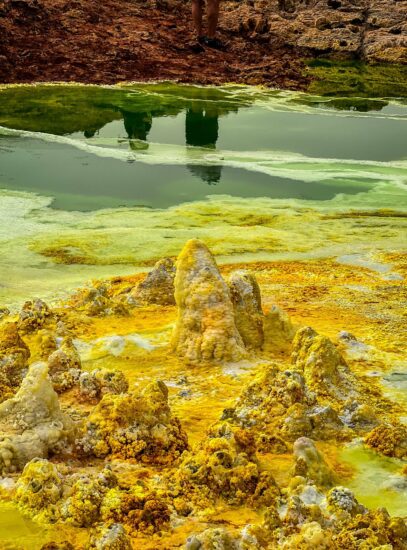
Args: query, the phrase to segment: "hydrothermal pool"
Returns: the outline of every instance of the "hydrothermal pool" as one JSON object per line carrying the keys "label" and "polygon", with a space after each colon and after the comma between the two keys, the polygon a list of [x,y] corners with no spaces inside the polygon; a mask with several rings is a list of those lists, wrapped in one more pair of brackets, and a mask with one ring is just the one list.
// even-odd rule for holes
{"label": "hydrothermal pool", "polygon": [[[50,353],[62,353],[81,366],[83,381],[94,372],[123,372],[132,391],[139,391],[158,378],[166,384],[146,391],[155,396],[168,390],[168,403],[184,429],[191,448],[181,466],[135,458],[129,450],[81,457],[72,447],[63,460],[52,450],[58,474],[45,465],[47,479],[61,479],[61,496],[51,511],[45,499],[41,514],[33,501],[14,495],[17,474],[8,471],[2,494],[14,504],[4,504],[5,515],[14,519],[4,541],[20,543],[23,519],[30,545],[42,548],[36,525],[59,521],[77,546],[100,522],[123,521],[137,548],[177,548],[188,538],[207,529],[225,525],[231,537],[242,537],[247,548],[280,547],[286,535],[276,542],[265,524],[270,508],[283,519],[298,496],[302,506],[319,506],[326,515],[326,474],[312,485],[294,487],[291,473],[313,448],[296,446],[281,426],[298,422],[298,435],[311,435],[334,474],[328,483],[349,487],[363,506],[386,506],[392,516],[405,516],[405,459],[402,439],[397,450],[379,446],[388,432],[367,433],[391,424],[398,438],[406,417],[404,380],[406,335],[404,330],[405,278],[407,107],[403,98],[336,98],[244,87],[206,88],[165,84],[118,87],[68,86],[3,87],[0,91],[0,304],[12,311],[2,310],[1,331],[14,320],[31,354],[29,362],[49,360]],[[176,258],[188,239],[202,239],[216,256],[221,275],[208,259],[205,269],[219,281],[230,281],[234,270],[246,270],[258,279],[263,311],[250,310],[265,339],[259,349],[245,341],[238,359],[233,353],[218,360],[218,353],[191,366],[180,346],[170,347],[178,321],[175,303],[142,302],[136,290],[146,271],[163,257]],[[236,426],[248,431],[245,454],[255,445],[259,475],[271,475],[282,491],[263,498],[260,486],[252,495],[245,484],[233,498],[209,480],[197,490],[184,472],[210,455],[207,430],[223,450],[222,466],[243,460]],[[320,354],[337,369],[338,394],[311,377],[306,381],[316,400],[308,393],[288,413],[268,406],[258,387],[280,394],[272,384],[282,384],[286,371],[306,369]],[[100,393],[82,393],[73,373],[72,386],[66,387],[67,374],[57,384],[62,411],[80,425],[90,413],[98,426]],[[294,330],[308,325],[331,340],[315,337],[315,351],[304,364],[290,357]],[[104,499],[83,519],[77,504],[84,478]],[[319,540],[318,526],[312,525],[313,538],[299,530],[290,543],[296,547],[305,540]],[[99,484],[103,462],[108,462],[118,481]],[[153,436],[163,445],[169,420],[165,413]],[[207,252],[187,248],[183,259],[188,266]],[[47,300],[52,309],[30,304],[19,314],[23,301],[37,297]],[[124,493],[137,513],[137,519],[121,509]],[[252,417],[250,390],[254,393],[260,417]],[[220,421],[232,426],[231,431],[213,432]],[[27,475],[27,487],[38,474],[35,465]],[[247,330],[235,311],[238,333]],[[304,415],[312,417],[313,428],[304,428]],[[224,291],[221,283],[213,298],[215,305]],[[252,279],[238,279],[232,293]],[[18,391],[13,387],[4,390],[2,400]],[[351,528],[347,522],[341,541],[347,541]],[[187,484],[191,493],[191,509],[185,500]],[[249,434],[258,421],[264,431]],[[221,319],[229,315],[223,299]],[[307,353],[299,339],[297,354]],[[90,383],[110,385],[104,377]],[[224,438],[238,446],[226,449]],[[178,480],[176,489],[165,476]],[[49,539],[62,539],[48,530]],[[246,536],[247,524],[256,526]],[[155,510],[147,518],[146,506]]]}

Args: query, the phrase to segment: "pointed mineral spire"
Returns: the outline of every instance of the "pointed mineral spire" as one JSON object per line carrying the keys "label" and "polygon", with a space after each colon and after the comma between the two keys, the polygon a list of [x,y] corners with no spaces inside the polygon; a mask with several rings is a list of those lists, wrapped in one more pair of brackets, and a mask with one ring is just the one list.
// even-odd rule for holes
{"label": "pointed mineral spire", "polygon": [[264,341],[263,322],[264,316],[262,310],[260,289],[255,276],[253,274],[243,271],[235,271],[230,276],[228,282],[232,301],[234,309],[235,323],[244,343],[248,348],[257,349],[262,347]]}
{"label": "pointed mineral spire", "polygon": [[214,259],[204,242],[194,239],[187,242],[177,260],[177,271],[175,279],[175,298],[179,309],[178,318],[172,339],[172,347],[177,354],[191,363],[209,362],[214,361],[218,362],[237,361],[246,356],[246,351],[241,337],[236,327],[233,308],[228,287],[222,278]]}

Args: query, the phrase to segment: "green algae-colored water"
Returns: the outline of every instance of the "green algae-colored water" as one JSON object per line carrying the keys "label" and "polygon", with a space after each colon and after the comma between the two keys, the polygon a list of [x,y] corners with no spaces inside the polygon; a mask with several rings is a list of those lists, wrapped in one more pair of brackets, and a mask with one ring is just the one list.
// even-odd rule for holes
{"label": "green algae-colored water", "polygon": [[[370,254],[376,250],[400,249],[404,239],[405,221],[407,168],[407,106],[404,98],[333,97],[237,86],[211,88],[163,84],[114,87],[41,85],[4,87],[0,89],[0,302],[14,305],[31,296],[55,297],[88,279],[128,273],[151,264],[164,255],[176,255],[187,238],[203,237],[223,261],[331,256],[353,253]],[[388,215],[380,220],[381,231],[341,219],[343,211],[386,208]],[[337,218],[328,224],[321,219],[334,213]],[[243,226],[246,239],[240,239]]]}

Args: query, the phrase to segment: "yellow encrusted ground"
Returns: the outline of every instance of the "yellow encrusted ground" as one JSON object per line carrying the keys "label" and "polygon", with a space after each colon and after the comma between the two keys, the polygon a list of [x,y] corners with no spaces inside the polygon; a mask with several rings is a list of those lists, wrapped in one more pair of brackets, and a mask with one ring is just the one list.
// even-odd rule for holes
{"label": "yellow encrusted ground", "polygon": [[[276,369],[291,364],[292,344],[277,336],[261,350],[249,350],[232,357],[230,350],[240,346],[240,337],[229,327],[231,310],[224,306],[225,284],[218,279],[214,290],[214,273],[208,273],[209,287],[217,296],[216,300],[209,299],[202,323],[209,325],[215,319],[217,337],[226,339],[220,357],[212,350],[206,355],[199,341],[188,354],[179,342],[188,312],[185,296],[177,296],[183,303],[179,318],[177,306],[144,305],[112,309],[106,314],[110,299],[122,304],[121,297],[144,278],[143,274],[109,280],[101,291],[99,283],[93,283],[102,298],[99,312],[89,311],[88,289],[82,290],[53,310],[51,317],[42,323],[41,330],[53,332],[61,322],[79,347],[82,359],[82,370],[120,369],[128,379],[131,398],[106,395],[89,417],[88,424],[99,425],[95,452],[51,458],[59,471],[44,465],[41,470],[48,487],[41,515],[37,511],[39,504],[28,500],[20,479],[19,512],[8,504],[2,504],[10,518],[21,512],[39,521],[49,521],[50,503],[57,503],[65,482],[72,489],[69,512],[57,510],[58,514],[82,518],[70,528],[67,519],[60,530],[48,524],[45,532],[37,534],[32,523],[32,548],[40,547],[47,540],[61,541],[69,538],[76,548],[83,547],[94,510],[86,500],[99,491],[103,521],[124,521],[136,549],[181,548],[190,534],[203,532],[207,527],[227,527],[232,535],[248,524],[258,524],[257,540],[269,539],[269,547],[300,548],[334,548],[330,533],[324,538],[319,523],[310,519],[282,545],[275,540],[266,526],[278,491],[286,489],[292,477],[295,459],[289,437],[285,447],[265,440],[263,452],[245,431],[234,427],[226,446],[223,438],[230,421],[224,411],[236,406],[236,401],[241,395],[241,407],[247,406],[249,384],[267,384],[266,370],[274,363]],[[406,413],[405,403],[385,399],[397,395],[397,389],[383,389],[380,377],[371,373],[390,373],[402,360],[407,344],[404,309],[406,290],[402,277],[390,278],[373,269],[325,260],[261,262],[220,266],[225,281],[236,270],[245,270],[256,276],[261,292],[264,314],[277,306],[288,314],[294,327],[309,326],[332,340],[346,359],[347,366],[362,392],[358,399],[366,416],[373,415],[394,422]],[[149,413],[162,415],[161,447],[151,445],[149,432],[143,443],[150,453],[142,455],[127,439],[119,449],[110,448],[109,433],[126,423],[122,416],[129,415],[148,430]],[[341,452],[349,437],[339,432],[337,438],[328,437],[316,443],[338,483],[345,486],[352,481],[357,496],[358,464],[344,461]],[[84,416],[93,410],[97,401],[85,398],[76,386],[59,395],[62,410]],[[20,335],[31,350],[31,361],[43,359],[48,337],[20,321]],[[389,520],[371,512],[372,533],[366,535],[366,548],[393,543],[380,534],[380,529],[393,534],[403,529],[398,525],[389,527]],[[392,453],[386,437],[394,439],[394,431],[377,428],[378,432],[370,435],[371,443],[383,455],[377,455],[386,464],[385,454],[403,458],[403,454]],[[69,478],[77,472],[92,476],[102,472],[105,456],[117,481],[92,480],[90,486],[81,486],[81,481]],[[392,264],[392,272],[404,276],[407,271],[407,256],[393,251],[376,258],[377,262]],[[355,532],[367,522],[356,515],[352,532],[344,530],[336,542],[344,548],[356,548]],[[407,515],[395,488],[383,493],[383,506],[389,506],[392,514]],[[214,463],[213,452],[219,460],[235,460],[242,453],[250,458],[227,472],[235,481],[222,480],[222,464]],[[366,347],[346,350],[345,339],[338,339],[339,331],[347,331]],[[270,407],[271,425],[265,416],[261,421],[277,429],[277,419],[287,413]],[[205,476],[191,480],[189,466],[191,460],[201,465]],[[11,540],[19,524],[16,520],[0,537]],[[171,523],[168,498],[182,519]],[[334,411],[340,407],[340,398],[333,396],[327,398]],[[168,479],[166,492],[155,483],[157,476]],[[146,386],[157,380],[163,381],[168,389],[168,399],[161,386]],[[0,329],[17,318],[9,316],[3,319]],[[370,505],[369,497],[361,493],[360,504]],[[8,384],[3,400],[13,392],[13,384]],[[16,498],[8,490],[2,489],[5,499]],[[210,306],[218,300],[222,307],[214,312]],[[197,292],[207,283],[198,279]],[[392,468],[401,476],[403,465]],[[132,509],[131,520],[126,515],[126,509]],[[362,467],[368,471],[371,464],[367,461]],[[170,337],[178,319],[175,337]],[[188,444],[189,450],[176,462]],[[245,475],[252,479],[245,486]],[[19,474],[8,474],[16,480]],[[130,491],[123,496],[124,486]],[[109,425],[109,410],[113,416]],[[208,429],[213,439],[207,439]],[[260,489],[262,482],[268,489]]]}

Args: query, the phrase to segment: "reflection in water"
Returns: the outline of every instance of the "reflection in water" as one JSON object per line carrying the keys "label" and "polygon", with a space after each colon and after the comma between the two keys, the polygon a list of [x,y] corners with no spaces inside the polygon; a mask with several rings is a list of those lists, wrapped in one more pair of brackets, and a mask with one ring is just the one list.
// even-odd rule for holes
{"label": "reflection in water", "polygon": [[[219,129],[218,112],[214,107],[205,109],[199,106],[197,107],[192,106],[186,110],[185,127],[186,146],[201,147],[215,149],[218,138]],[[215,165],[208,166],[204,165],[187,164],[187,167],[192,174],[210,185],[216,185],[221,180],[222,167]]]}
{"label": "reflection in water", "polygon": [[[153,115],[148,112],[131,112],[120,109],[123,116],[124,125],[129,141],[129,145],[132,150],[148,149],[148,145],[146,142],[147,138],[152,126]],[[139,140],[145,143],[136,142],[133,140]]]}

